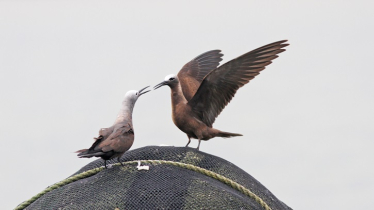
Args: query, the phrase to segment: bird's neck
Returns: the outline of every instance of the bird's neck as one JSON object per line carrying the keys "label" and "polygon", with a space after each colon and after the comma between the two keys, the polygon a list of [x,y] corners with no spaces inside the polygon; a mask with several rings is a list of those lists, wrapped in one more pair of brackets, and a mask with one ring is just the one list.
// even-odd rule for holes
{"label": "bird's neck", "polygon": [[180,103],[187,103],[187,101],[183,94],[180,84],[179,82],[178,84],[172,87],[171,86],[171,91],[172,105],[173,107]]}
{"label": "bird's neck", "polygon": [[120,110],[116,119],[115,123],[118,123],[126,121],[132,121],[132,114],[134,105],[130,104],[127,104],[126,101],[124,101]]}

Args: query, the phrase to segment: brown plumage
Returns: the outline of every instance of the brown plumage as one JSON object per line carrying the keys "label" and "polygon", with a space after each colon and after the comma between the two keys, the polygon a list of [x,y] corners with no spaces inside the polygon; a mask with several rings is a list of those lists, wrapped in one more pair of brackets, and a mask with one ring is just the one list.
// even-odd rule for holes
{"label": "brown plumage", "polygon": [[209,51],[197,57],[185,65],[180,71],[177,76],[173,75],[166,76],[165,80],[154,87],[156,89],[167,84],[171,88],[172,108],[172,116],[174,124],[181,130],[187,134],[189,140],[186,146],[190,144],[190,138],[195,138],[199,140],[198,150],[200,145],[201,140],[208,140],[215,137],[225,137],[242,136],[238,134],[226,132],[211,128],[216,118],[230,101],[238,89],[247,83],[256,76],[270,64],[273,59],[277,58],[279,53],[285,51],[284,47],[288,46],[285,40],[272,43],[256,49],[249,52],[218,67],[222,55],[219,50]]}
{"label": "brown plumage", "polygon": [[123,163],[120,162],[120,158],[125,152],[129,150],[132,145],[134,141],[134,132],[132,122],[132,114],[135,103],[139,97],[149,91],[141,92],[148,87],[146,87],[138,91],[132,90],[127,92],[123,101],[121,109],[114,124],[108,128],[104,128],[100,129],[99,134],[92,146],[88,149],[84,149],[77,151],[79,157],[82,158],[100,157],[104,159],[105,169],[106,167],[106,161],[110,159],[117,158],[118,162]]}

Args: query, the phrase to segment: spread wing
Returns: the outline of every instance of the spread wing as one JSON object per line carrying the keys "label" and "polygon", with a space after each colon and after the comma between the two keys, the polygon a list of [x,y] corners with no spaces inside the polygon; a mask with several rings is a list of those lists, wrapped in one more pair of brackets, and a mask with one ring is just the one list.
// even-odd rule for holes
{"label": "spread wing", "polygon": [[182,68],[177,75],[182,88],[183,93],[188,102],[196,92],[200,85],[203,79],[209,72],[217,67],[222,59],[223,53],[222,55],[220,50],[213,50],[202,54],[198,56],[186,64]]}
{"label": "spread wing", "polygon": [[212,71],[205,77],[196,93],[188,103],[194,112],[207,126],[211,127],[216,118],[230,101],[238,89],[247,83],[256,76],[268,65],[270,64],[273,59],[277,58],[279,53],[285,51],[284,47],[289,46],[285,42],[288,40],[283,40],[266,45],[249,52],[224,64]]}

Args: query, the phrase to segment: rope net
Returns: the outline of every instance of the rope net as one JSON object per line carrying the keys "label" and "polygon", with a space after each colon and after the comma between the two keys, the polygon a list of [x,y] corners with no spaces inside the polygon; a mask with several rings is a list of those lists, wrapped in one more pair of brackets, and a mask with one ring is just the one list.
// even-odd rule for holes
{"label": "rope net", "polygon": [[[29,200],[19,205],[16,209],[142,209],[274,209],[291,209],[277,198],[268,190],[250,175],[233,164],[221,158],[191,148],[181,147],[167,147],[149,146],[126,152],[121,158],[122,166],[115,160],[107,161],[107,164],[114,164],[111,168],[103,169],[104,160],[98,159],[88,164],[68,178],[49,187]],[[138,160],[142,160],[140,164],[149,166],[149,170],[137,170]]]}

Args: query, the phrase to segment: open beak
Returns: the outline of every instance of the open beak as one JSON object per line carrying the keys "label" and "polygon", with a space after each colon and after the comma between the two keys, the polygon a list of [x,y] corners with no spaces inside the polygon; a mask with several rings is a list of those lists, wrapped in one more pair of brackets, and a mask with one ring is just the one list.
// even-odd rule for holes
{"label": "open beak", "polygon": [[139,92],[139,96],[140,96],[150,91],[151,90],[148,90],[144,92],[141,92],[144,90],[149,87],[151,86],[148,86],[138,91]]}
{"label": "open beak", "polygon": [[167,82],[165,81],[162,82],[154,86],[154,90],[159,88],[167,84]]}

